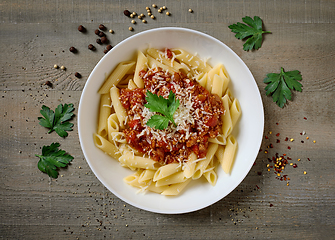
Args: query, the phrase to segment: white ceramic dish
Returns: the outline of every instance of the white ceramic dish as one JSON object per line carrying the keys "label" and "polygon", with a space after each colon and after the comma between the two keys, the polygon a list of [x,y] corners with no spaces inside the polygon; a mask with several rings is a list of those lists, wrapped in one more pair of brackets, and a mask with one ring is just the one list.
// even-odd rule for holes
{"label": "white ceramic dish", "polygon": [[[175,214],[191,212],[204,208],[218,201],[226,196],[240,184],[251,168],[258,154],[263,134],[264,122],[264,115],[262,102],[258,88],[252,74],[244,63],[231,49],[217,39],[203,33],[188,29],[180,28],[159,28],[142,32],[126,39],[117,45],[100,60],[90,75],[82,93],[79,106],[78,121],[78,127],[81,146],[87,162],[98,179],[115,195],[127,203],[139,208],[156,213]],[[233,168],[230,175],[225,174],[219,166],[218,171],[218,181],[214,187],[202,180],[192,181],[178,197],[168,197],[154,193],[137,193],[136,189],[124,183],[122,178],[134,172],[120,166],[118,162],[105,154],[94,145],[92,135],[96,132],[99,101],[98,90],[106,77],[115,67],[119,62],[132,59],[135,55],[136,50],[148,48],[150,46],[160,49],[177,47],[182,48],[192,53],[197,53],[202,58],[210,58],[209,63],[213,66],[218,63],[223,63],[231,77],[232,82],[230,86],[234,95],[239,99],[242,111],[242,116],[236,128],[233,132],[238,141],[238,150]]]}

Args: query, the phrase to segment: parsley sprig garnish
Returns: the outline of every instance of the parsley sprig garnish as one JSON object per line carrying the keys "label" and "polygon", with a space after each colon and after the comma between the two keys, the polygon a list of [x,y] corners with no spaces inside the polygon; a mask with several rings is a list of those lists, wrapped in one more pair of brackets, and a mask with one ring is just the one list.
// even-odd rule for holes
{"label": "parsley sprig garnish", "polygon": [[163,98],[162,96],[158,96],[148,91],[146,93],[146,98],[147,104],[143,105],[147,108],[152,112],[157,112],[163,114],[161,115],[154,114],[147,122],[146,125],[150,127],[153,127],[160,130],[163,130],[167,128],[170,121],[176,126],[176,124],[174,121],[173,116],[180,104],[178,99],[176,99],[175,94],[171,91],[170,90],[168,99]]}
{"label": "parsley sprig garnish", "polygon": [[58,168],[61,167],[66,167],[73,159],[73,157],[65,152],[64,150],[60,150],[57,148],[61,145],[58,143],[53,143],[49,146],[43,146],[42,151],[42,155],[35,154],[35,156],[40,158],[38,165],[39,170],[46,173],[51,177],[53,178],[57,178],[58,176]]}
{"label": "parsley sprig garnish", "polygon": [[71,104],[63,104],[65,105],[59,104],[55,110],[55,111],[52,110],[48,107],[44,105],[42,106],[42,110],[40,110],[40,113],[44,116],[42,117],[38,117],[39,123],[42,126],[50,129],[48,133],[55,131],[59,136],[64,137],[68,136],[68,133],[65,131],[72,131],[73,123],[68,122],[73,116],[74,114],[72,113],[74,109],[72,102]]}
{"label": "parsley sprig garnish", "polygon": [[281,70],[279,74],[275,73],[270,73],[265,76],[268,76],[264,79],[264,83],[265,83],[269,84],[265,87],[266,93],[266,95],[272,95],[274,103],[275,101],[279,107],[283,108],[286,102],[286,99],[291,101],[291,90],[295,90],[300,92],[302,91],[301,86],[302,88],[302,84],[298,81],[302,80],[302,77],[298,70],[284,72],[284,70],[281,66]]}
{"label": "parsley sprig garnish", "polygon": [[250,16],[247,16],[243,18],[242,19],[245,24],[238,22],[234,24],[228,26],[231,30],[232,32],[236,33],[235,37],[242,40],[246,38],[248,38],[243,46],[243,50],[248,51],[254,49],[256,50],[260,48],[262,44],[262,38],[263,40],[262,34],[267,33],[272,33],[268,31],[263,31],[262,21],[260,17],[256,16],[255,15],[253,20]]}

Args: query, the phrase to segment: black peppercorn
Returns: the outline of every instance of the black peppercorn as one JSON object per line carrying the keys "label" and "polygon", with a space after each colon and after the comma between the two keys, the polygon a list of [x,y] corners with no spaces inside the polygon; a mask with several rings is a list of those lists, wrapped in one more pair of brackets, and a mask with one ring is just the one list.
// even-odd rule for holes
{"label": "black peppercorn", "polygon": [[96,42],[97,43],[101,45],[102,43],[101,39],[97,39]]}
{"label": "black peppercorn", "polygon": [[106,48],[104,51],[105,54],[109,52],[108,51]]}
{"label": "black peppercorn", "polygon": [[70,52],[75,53],[77,52],[77,49],[74,47],[70,47],[69,50]]}
{"label": "black peppercorn", "polygon": [[94,51],[95,49],[95,47],[91,44],[89,44],[88,47],[88,49]]}
{"label": "black peppercorn", "polygon": [[80,78],[82,77],[80,73],[76,72],[75,75],[75,77]]}
{"label": "black peppercorn", "polygon": [[99,27],[100,30],[105,31],[106,29],[106,27],[102,24],[100,24]]}
{"label": "black peppercorn", "polygon": [[52,87],[52,83],[50,81],[46,81],[45,84],[46,85],[50,87]]}
{"label": "black peppercorn", "polygon": [[112,49],[112,46],[110,44],[106,46],[106,48],[108,51]]}
{"label": "black peppercorn", "polygon": [[97,28],[95,31],[96,36],[97,34],[98,36],[100,32]]}
{"label": "black peppercorn", "polygon": [[81,25],[78,27],[78,31],[82,32],[86,32],[86,28],[83,26]]}
{"label": "black peppercorn", "polygon": [[104,37],[105,35],[105,33],[101,32],[99,32],[98,36],[100,37]]}
{"label": "black peppercorn", "polygon": [[108,40],[104,35],[102,38],[101,36],[101,43],[105,44],[106,42],[107,44]]}
{"label": "black peppercorn", "polygon": [[131,14],[128,10],[124,10],[124,15],[128,17],[130,17],[130,13]]}

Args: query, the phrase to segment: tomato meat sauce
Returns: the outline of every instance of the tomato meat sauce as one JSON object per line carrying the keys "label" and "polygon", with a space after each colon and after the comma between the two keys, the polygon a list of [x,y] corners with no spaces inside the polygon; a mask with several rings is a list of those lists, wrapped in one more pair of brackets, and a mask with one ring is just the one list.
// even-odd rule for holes
{"label": "tomato meat sauce", "polygon": [[[186,162],[191,152],[194,152],[198,158],[205,158],[207,151],[209,138],[214,138],[219,135],[222,124],[221,115],[225,112],[221,98],[217,94],[212,94],[194,80],[188,78],[184,73],[171,73],[158,68],[153,68],[146,71],[142,70],[139,74],[144,82],[144,89],[137,88],[132,90],[128,89],[121,89],[120,94],[121,103],[128,113],[128,120],[126,129],[123,130],[128,144],[137,151],[144,154],[154,160],[164,164]],[[177,126],[170,122],[168,128],[160,130],[147,126],[146,123],[152,115],[159,114],[150,112],[148,108],[144,107],[146,103],[145,97],[148,90],[154,94],[168,98],[170,91],[174,93],[180,104],[174,115],[174,120]]]}

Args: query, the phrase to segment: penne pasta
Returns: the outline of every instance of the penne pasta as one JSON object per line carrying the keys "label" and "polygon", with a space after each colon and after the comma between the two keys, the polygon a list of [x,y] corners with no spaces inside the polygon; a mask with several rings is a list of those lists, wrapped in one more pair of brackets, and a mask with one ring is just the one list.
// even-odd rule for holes
{"label": "penne pasta", "polygon": [[108,122],[107,120],[108,118],[111,114],[111,100],[109,94],[102,94],[100,98],[99,116],[98,125],[98,132],[97,130],[98,135],[102,136],[102,137],[106,138],[108,133]]}
{"label": "penne pasta", "polygon": [[136,64],[134,76],[134,82],[137,87],[142,88],[144,87],[143,79],[139,76],[139,72],[142,70],[147,70],[148,59],[147,58],[143,53],[142,51],[138,51],[137,61]]}
{"label": "penne pasta", "polygon": [[193,179],[197,179],[200,178],[203,174],[205,170],[209,164],[218,148],[218,144],[213,143],[209,143],[206,156],[204,160],[198,162],[195,168],[195,171],[192,177]]}
{"label": "penne pasta", "polygon": [[227,144],[223,155],[221,159],[218,160],[221,162],[222,169],[223,169],[225,173],[230,174],[236,152],[237,148],[237,142],[235,138],[231,135],[227,137]]}
{"label": "penne pasta", "polygon": [[101,87],[98,92],[100,94],[107,94],[112,86],[116,86],[129,71],[135,66],[135,62],[133,61],[128,61],[126,62],[121,62],[109,76]]}
{"label": "penne pasta", "polygon": [[115,159],[117,159],[118,160],[121,155],[118,151],[117,147],[113,144],[101,136],[96,134],[93,134],[93,138],[95,146],[97,147]]}
{"label": "penne pasta", "polygon": [[118,88],[114,86],[110,90],[110,95],[115,112],[118,118],[118,120],[120,124],[120,126],[125,126],[126,122],[127,114],[125,109],[122,105],[120,99],[120,92]]}

